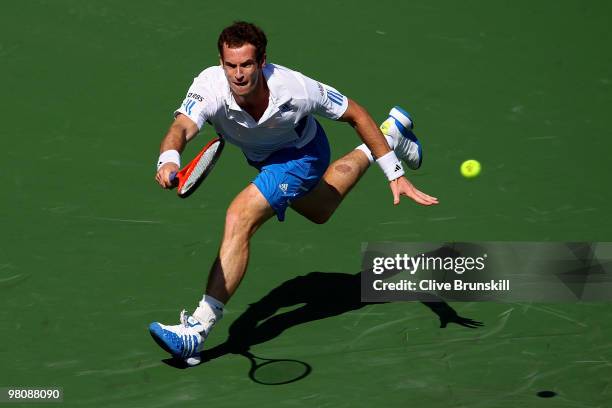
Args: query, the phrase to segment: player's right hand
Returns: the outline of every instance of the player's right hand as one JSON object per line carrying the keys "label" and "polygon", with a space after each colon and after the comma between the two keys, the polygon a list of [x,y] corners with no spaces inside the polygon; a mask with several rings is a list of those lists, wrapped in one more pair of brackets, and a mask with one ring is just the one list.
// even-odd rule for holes
{"label": "player's right hand", "polygon": [[160,167],[155,177],[156,182],[163,188],[170,189],[174,187],[174,184],[170,180],[170,174],[173,172],[178,172],[179,168],[177,164],[169,162]]}

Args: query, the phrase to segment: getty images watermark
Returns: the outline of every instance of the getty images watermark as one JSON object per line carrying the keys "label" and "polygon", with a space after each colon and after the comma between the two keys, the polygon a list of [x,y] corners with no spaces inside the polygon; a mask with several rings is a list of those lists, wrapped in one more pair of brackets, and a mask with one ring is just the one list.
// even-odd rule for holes
{"label": "getty images watermark", "polygon": [[[405,271],[414,276],[418,271],[425,272],[444,271],[461,275],[466,272],[481,271],[485,270],[487,254],[477,257],[470,257],[432,256],[423,254],[412,256],[405,254],[397,254],[393,257],[375,257],[372,261],[372,272],[376,275],[382,275],[386,272],[397,271]],[[374,279],[372,286],[375,291],[383,291],[387,290],[394,291],[436,291],[440,290],[469,291],[510,291],[510,279],[502,279],[472,282],[454,278],[450,281],[438,281],[434,279],[423,279],[417,280],[401,279],[395,282],[388,282],[382,279]]]}
{"label": "getty images watermark", "polygon": [[593,301],[612,300],[612,243],[604,242],[593,243],[507,242],[403,243],[364,243],[362,250],[361,299],[366,302],[409,300],[433,301],[438,300],[475,301]]}

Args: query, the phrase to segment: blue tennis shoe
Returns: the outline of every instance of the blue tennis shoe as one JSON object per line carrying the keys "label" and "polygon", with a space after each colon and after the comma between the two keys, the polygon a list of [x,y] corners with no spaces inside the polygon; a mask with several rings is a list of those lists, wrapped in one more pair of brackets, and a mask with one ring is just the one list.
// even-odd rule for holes
{"label": "blue tennis shoe", "polygon": [[201,323],[192,316],[187,315],[184,309],[180,315],[180,324],[176,325],[166,325],[156,322],[149,324],[149,330],[151,335],[158,345],[173,356],[174,358],[183,360],[190,366],[196,365],[201,362],[200,353],[202,350],[205,338],[201,335],[204,329]]}
{"label": "blue tennis shoe", "polygon": [[412,131],[413,127],[413,122],[409,114],[399,106],[395,106],[391,110],[387,119],[381,124],[380,128],[383,134],[387,135],[393,138],[396,146],[392,146],[398,158],[405,162],[410,169],[416,170],[421,166],[423,154],[421,145],[418,139]]}

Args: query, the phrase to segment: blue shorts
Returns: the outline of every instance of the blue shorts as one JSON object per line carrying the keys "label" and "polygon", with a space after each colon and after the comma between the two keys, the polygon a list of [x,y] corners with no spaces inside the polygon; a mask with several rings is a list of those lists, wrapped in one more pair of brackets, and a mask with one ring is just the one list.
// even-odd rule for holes
{"label": "blue shorts", "polygon": [[323,176],[330,162],[330,150],[326,134],[317,121],[317,132],[313,140],[301,148],[288,148],[277,151],[261,162],[248,161],[250,165],[258,169],[260,173],[252,182],[264,196],[275,211],[279,221],[283,221],[285,217],[285,212],[291,202],[307,194],[316,186]]}

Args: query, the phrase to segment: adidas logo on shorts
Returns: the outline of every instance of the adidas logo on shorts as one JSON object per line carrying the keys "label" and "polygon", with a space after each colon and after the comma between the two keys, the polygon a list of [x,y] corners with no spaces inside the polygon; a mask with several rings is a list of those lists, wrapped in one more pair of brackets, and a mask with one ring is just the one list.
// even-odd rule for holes
{"label": "adidas logo on shorts", "polygon": [[285,193],[286,193],[288,189],[288,184],[286,183],[282,183],[284,184],[279,184],[279,186],[280,190],[284,192]]}

